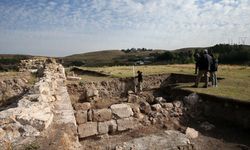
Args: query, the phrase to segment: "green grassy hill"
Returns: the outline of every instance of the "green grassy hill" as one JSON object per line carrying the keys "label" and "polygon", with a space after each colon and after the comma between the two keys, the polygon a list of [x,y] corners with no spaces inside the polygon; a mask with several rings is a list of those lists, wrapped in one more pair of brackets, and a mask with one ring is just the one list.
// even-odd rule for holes
{"label": "green grassy hill", "polygon": [[64,62],[64,65],[78,65],[76,64],[82,65],[91,66],[110,65],[126,65],[132,64],[137,61],[143,60],[146,58],[150,59],[152,56],[164,53],[166,51],[162,50],[142,51],[133,51],[129,52],[118,50],[103,50],[105,51],[87,52],[89,53],[78,54],[67,56],[63,58],[62,58]]}

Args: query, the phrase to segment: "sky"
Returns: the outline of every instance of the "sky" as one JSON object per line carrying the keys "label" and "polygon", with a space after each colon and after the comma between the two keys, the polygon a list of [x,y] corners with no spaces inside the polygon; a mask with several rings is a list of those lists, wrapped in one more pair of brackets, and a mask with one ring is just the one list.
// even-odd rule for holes
{"label": "sky", "polygon": [[99,50],[115,49],[140,48],[164,49],[170,50],[187,47],[200,47],[211,46],[220,43],[244,43],[250,45],[250,0],[0,0],[0,53],[41,55],[52,56],[62,56]]}

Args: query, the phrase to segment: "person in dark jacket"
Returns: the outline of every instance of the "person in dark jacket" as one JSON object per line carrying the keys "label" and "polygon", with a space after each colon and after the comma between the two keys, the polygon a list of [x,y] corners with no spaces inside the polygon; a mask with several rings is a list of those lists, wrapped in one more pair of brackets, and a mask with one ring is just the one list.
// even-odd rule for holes
{"label": "person in dark jacket", "polygon": [[217,87],[217,74],[216,73],[218,69],[218,59],[215,58],[213,54],[210,54],[212,58],[212,61],[210,71],[211,78],[212,84],[213,87]]}
{"label": "person in dark jacket", "polygon": [[138,80],[136,88],[137,86],[137,92],[141,92],[142,90],[142,88],[143,76],[141,71],[137,71],[137,77],[136,77]]}
{"label": "person in dark jacket", "polygon": [[200,58],[200,55],[197,50],[196,50],[194,54],[195,66],[195,74],[199,73],[198,72],[198,62]]}
{"label": "person in dark jacket", "polygon": [[203,75],[205,76],[205,85],[203,87],[207,88],[208,86],[208,84],[209,80],[208,75],[209,70],[210,72],[212,59],[211,57],[208,53],[207,49],[206,48],[198,61],[198,66],[199,70],[198,74],[196,78],[196,81],[194,87],[198,87],[200,80]]}

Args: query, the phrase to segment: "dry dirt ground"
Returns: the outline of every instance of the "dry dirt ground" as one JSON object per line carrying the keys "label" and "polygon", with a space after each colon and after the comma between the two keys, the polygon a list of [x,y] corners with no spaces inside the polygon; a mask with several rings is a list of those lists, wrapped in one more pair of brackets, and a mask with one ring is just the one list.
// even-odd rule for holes
{"label": "dry dirt ground", "polygon": [[[200,127],[202,121],[200,120],[187,119],[182,125],[184,127],[191,127],[200,132],[198,138],[190,139],[192,145],[191,149],[200,150],[250,150],[250,133],[249,129],[243,129],[240,127],[234,126],[227,122],[216,121],[214,120],[209,120],[209,122],[216,126],[214,129],[207,131]],[[152,135],[156,135],[163,132],[167,130],[167,128],[162,127],[156,124],[156,125],[145,126],[132,131],[122,132],[116,134],[108,135],[104,135],[96,137],[81,139],[80,142],[83,145],[84,149],[113,149],[115,145],[119,144],[141,137]],[[114,103],[117,103],[117,100],[110,101],[106,102],[103,100],[94,104],[98,108],[103,108],[109,106]],[[154,91],[147,91],[143,93],[151,94],[155,93]],[[174,127],[175,129],[180,131],[185,134],[183,130],[177,127]],[[209,118],[202,118],[203,121]],[[155,92],[162,96],[161,93]],[[182,149],[187,149],[186,147]]]}
{"label": "dry dirt ground", "polygon": [[[242,144],[242,142],[248,142],[246,141],[250,139],[249,138],[248,134],[242,132],[240,133],[238,131],[234,130],[233,131],[229,133],[225,133],[227,131],[220,131],[224,133],[218,133],[217,131],[212,131],[209,133],[203,133],[199,132],[199,137],[195,139],[191,139],[192,149],[199,150],[249,150],[249,142],[248,145]],[[93,138],[84,139],[80,141],[84,148],[85,149],[110,149],[114,148],[114,145],[121,144],[121,143],[129,141],[136,138],[143,137],[150,135],[156,135],[164,132],[167,129],[161,128],[159,128],[155,126],[151,126],[147,127],[141,128],[135,131],[122,132],[122,133],[114,135],[106,135]],[[219,137],[212,136],[212,134],[217,135],[215,134],[219,134]],[[216,129],[219,130],[223,130],[222,128],[220,129]],[[231,137],[234,136],[236,137]],[[236,141],[239,140],[241,141]]]}
{"label": "dry dirt ground", "polygon": [[[213,130],[206,131],[200,127],[200,120],[187,120],[183,126],[186,127],[191,127],[200,132],[198,138],[190,139],[192,144],[192,149],[203,150],[250,150],[250,131],[243,129],[239,127],[233,126],[226,122],[216,121],[212,120],[208,121],[216,126]],[[168,128],[161,127],[157,125],[144,126],[137,129],[124,132],[120,132],[115,134],[105,135],[94,137],[80,139],[80,143],[82,144],[82,149],[112,149],[118,144],[129,141],[136,138],[143,137],[151,135],[156,135],[164,132]],[[65,149],[72,143],[68,143],[68,137],[60,131],[64,130],[66,132],[71,134],[71,136],[76,136],[76,131],[70,130],[70,126],[60,126],[52,124],[46,132],[42,136],[37,138],[35,141],[30,141],[30,145],[24,145],[15,149],[47,149],[45,150],[54,149]],[[94,108],[103,108],[108,107],[113,104],[118,103],[123,101],[123,99],[117,98],[111,99],[105,99],[98,101],[94,104]],[[157,93],[157,96],[167,97],[167,96],[155,91],[145,91],[145,93],[150,94]],[[174,129],[184,132],[178,128]]]}

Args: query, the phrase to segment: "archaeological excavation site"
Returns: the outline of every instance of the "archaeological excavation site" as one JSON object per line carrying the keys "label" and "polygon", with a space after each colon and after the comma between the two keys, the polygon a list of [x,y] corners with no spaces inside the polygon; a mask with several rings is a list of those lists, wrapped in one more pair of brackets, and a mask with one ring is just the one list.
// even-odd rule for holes
{"label": "archaeological excavation site", "polygon": [[[142,92],[136,92],[135,87],[137,81],[133,78],[117,78],[98,72],[83,70],[79,68],[66,69],[58,62],[54,59],[50,58],[38,58],[21,61],[19,68],[19,72],[14,75],[7,75],[0,78],[0,149],[7,150],[33,150],[37,149],[46,150],[153,150],[250,150],[250,104],[223,97],[196,93],[181,89],[176,88],[176,83],[183,83],[194,82],[196,76],[180,74],[167,74],[145,75],[143,81],[143,87]],[[84,74],[91,76],[104,76],[103,80],[91,80],[77,77]]]}

